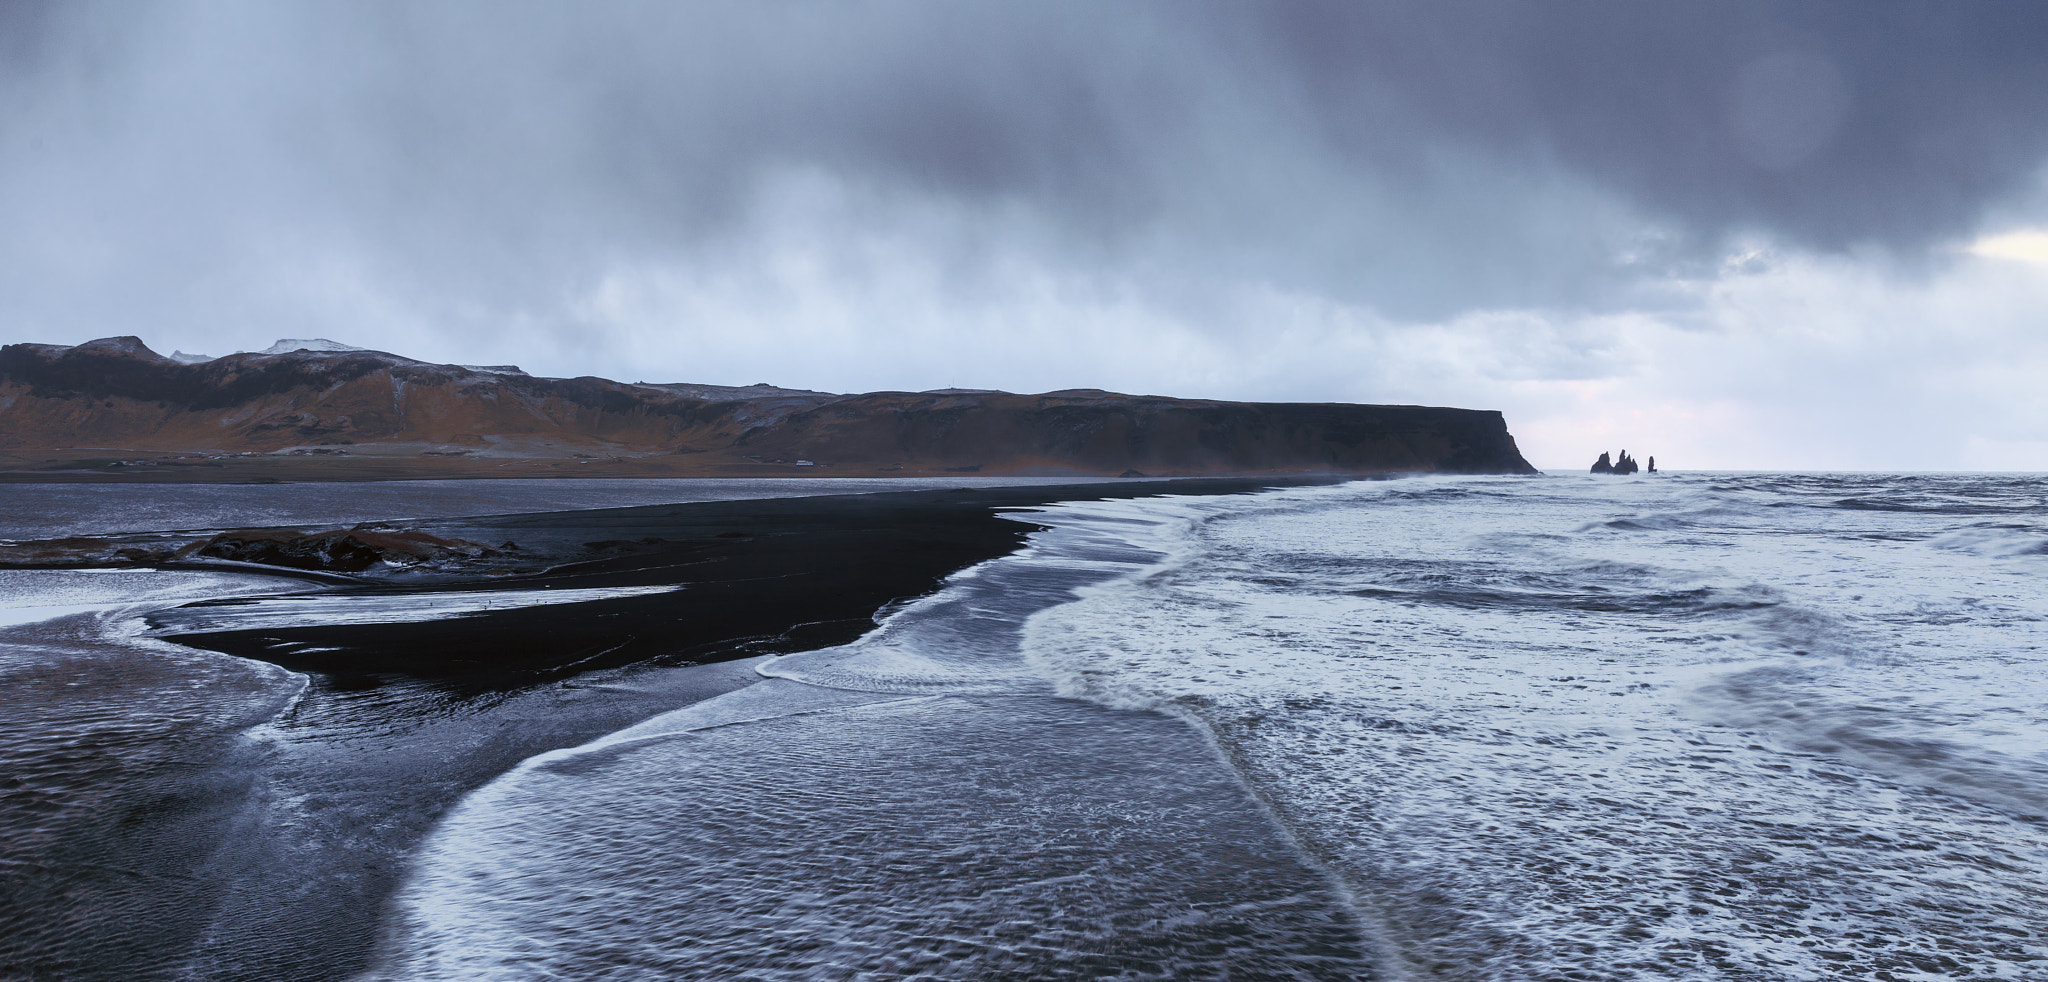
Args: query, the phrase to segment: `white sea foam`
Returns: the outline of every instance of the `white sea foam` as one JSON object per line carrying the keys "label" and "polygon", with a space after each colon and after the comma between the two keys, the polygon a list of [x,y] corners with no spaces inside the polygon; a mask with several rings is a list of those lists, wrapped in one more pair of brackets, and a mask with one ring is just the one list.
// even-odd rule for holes
{"label": "white sea foam", "polygon": [[[942,592],[896,609],[857,644],[765,662],[769,682],[531,762],[463,802],[422,852],[379,978],[1044,976],[1049,973],[1330,978],[1621,979],[2048,978],[2048,805],[2048,558],[2023,545],[2043,535],[2040,480],[1753,476],[1624,479],[1435,479],[1284,490],[1254,497],[1153,499],[1056,505],[1020,516],[1044,527],[1023,551],[956,577]],[[1340,885],[1329,891],[1288,860],[1290,841],[1308,851]],[[1221,935],[1245,939],[1241,963],[1204,955]],[[1214,784],[1219,771],[1244,782],[1269,813]],[[1211,738],[1203,742],[1150,708],[1194,721]]]}
{"label": "white sea foam", "polygon": [[[1135,573],[1163,560],[1163,554],[1135,544],[1125,529],[1145,529],[1179,520],[1182,499],[1154,498],[1143,509],[1118,500],[1071,505],[1071,524],[1032,535],[1029,545],[1016,554],[979,565],[951,578],[945,589],[893,610],[873,632],[856,644],[787,656],[762,667],[762,674],[838,689],[935,693],[1030,693],[1051,691],[1047,678],[1023,659],[1019,634],[1025,617],[1042,608],[1067,602],[1085,585]],[[1036,522],[1039,512],[1025,508],[1013,517]]]}
{"label": "white sea foam", "polygon": [[270,576],[181,571],[129,570],[0,570],[0,626],[26,624],[84,612],[112,610],[131,606],[185,602],[229,595],[249,595],[305,589],[305,584]]}
{"label": "white sea foam", "polygon": [[684,588],[678,584],[526,590],[486,590],[244,598],[190,605],[160,614],[158,619],[173,625],[179,634],[221,630],[258,630],[314,624],[322,625],[413,623],[452,619],[494,611],[580,603],[675,592]]}
{"label": "white sea foam", "polygon": [[1302,866],[1193,733],[1175,721],[1042,697],[909,696],[842,692],[776,679],[623,737],[537,757],[463,801],[423,849],[398,904],[398,924],[371,979],[939,978],[974,979],[1223,977],[1338,980],[1369,976],[1349,920],[1319,878]]}
{"label": "white sea foam", "polygon": [[[659,717],[581,747],[540,755],[462,802],[421,852],[375,978],[1046,978],[1050,977],[1356,979],[1373,973],[1349,911],[1297,854],[1199,734],[1175,720],[1059,699],[1022,657],[1018,632],[1031,612],[1072,599],[1075,588],[1137,571],[1160,558],[1116,535],[1078,527],[1038,534],[1028,549],[955,576],[943,591],[893,610],[876,633],[845,647],[772,659],[758,667],[769,681]],[[1173,521],[1114,504],[1082,512],[1110,526]]]}
{"label": "white sea foam", "polygon": [[[1291,829],[1353,887],[1401,964],[1420,977],[1476,979],[1934,977],[2036,978],[2048,913],[2048,709],[2048,584],[2037,552],[1955,547],[1973,535],[1967,515],[2029,497],[2025,490],[1992,501],[1951,488],[1836,507],[1826,486],[1687,480],[1422,481],[1281,492],[1148,529],[1132,543],[1179,559],[1084,591],[1084,599],[1034,616],[1026,647],[1068,693],[1113,704],[1169,707],[1199,719]],[[2040,512],[2010,519],[2006,539],[2040,536]],[[1088,521],[1051,508],[1040,522]]]}

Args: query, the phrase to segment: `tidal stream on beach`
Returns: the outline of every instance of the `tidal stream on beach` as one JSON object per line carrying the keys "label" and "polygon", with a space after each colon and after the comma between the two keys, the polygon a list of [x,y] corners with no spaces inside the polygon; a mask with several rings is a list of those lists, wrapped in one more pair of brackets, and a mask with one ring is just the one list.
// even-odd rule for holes
{"label": "tidal stream on beach", "polygon": [[[2048,979],[2048,482],[2038,476],[1676,474],[1633,478],[1422,478],[1219,495],[1064,503],[1015,514],[1039,528],[1022,551],[958,572],[941,591],[883,612],[858,642],[752,662],[765,681],[530,757],[460,799],[407,855],[367,979],[963,978],[1806,979]],[[288,740],[263,720],[289,702],[298,675],[137,637],[151,684],[210,709],[209,731]],[[112,782],[125,761],[167,749],[78,747]],[[72,614],[48,630],[115,630],[116,614]],[[248,927],[217,920],[204,935],[218,959]],[[184,975],[226,978],[195,957]],[[31,714],[9,726],[62,726]]]}

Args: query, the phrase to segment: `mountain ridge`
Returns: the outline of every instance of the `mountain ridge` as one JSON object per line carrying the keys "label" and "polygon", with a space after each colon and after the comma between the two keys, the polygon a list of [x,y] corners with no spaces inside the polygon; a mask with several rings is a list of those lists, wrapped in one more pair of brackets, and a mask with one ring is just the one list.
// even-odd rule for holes
{"label": "mountain ridge", "polygon": [[[776,387],[622,382],[591,376],[555,378],[525,374],[512,366],[443,365],[323,340],[316,347],[244,352],[192,364],[161,355],[132,335],[67,346],[28,343],[0,346],[0,450],[11,470],[79,472],[141,466],[257,466],[247,458],[356,457],[359,472],[385,477],[408,466],[456,477],[455,458],[468,458],[469,470],[520,471],[520,463],[554,462],[553,472],[662,476],[1025,474],[1060,476],[1173,476],[1263,473],[1532,473],[1497,411],[1326,403],[1249,403],[1072,389],[1036,394],[960,389],[839,394]],[[65,456],[94,449],[144,454],[142,459]],[[525,473],[479,473],[460,476],[532,476]]]}

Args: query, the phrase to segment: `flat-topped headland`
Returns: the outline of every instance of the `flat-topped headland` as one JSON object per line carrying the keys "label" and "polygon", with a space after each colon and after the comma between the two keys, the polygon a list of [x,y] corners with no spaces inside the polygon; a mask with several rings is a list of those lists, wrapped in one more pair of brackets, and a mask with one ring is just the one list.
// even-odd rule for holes
{"label": "flat-topped headland", "polygon": [[690,477],[1028,475],[1088,477],[1163,477],[1266,474],[1533,473],[1498,411],[1331,403],[1256,403],[1072,390],[1027,395],[981,390],[839,394],[796,389],[536,377],[515,367],[438,364],[320,341],[199,361],[163,356],[132,336],[74,345],[14,344],[0,348],[0,481],[128,480],[212,482],[522,477]]}

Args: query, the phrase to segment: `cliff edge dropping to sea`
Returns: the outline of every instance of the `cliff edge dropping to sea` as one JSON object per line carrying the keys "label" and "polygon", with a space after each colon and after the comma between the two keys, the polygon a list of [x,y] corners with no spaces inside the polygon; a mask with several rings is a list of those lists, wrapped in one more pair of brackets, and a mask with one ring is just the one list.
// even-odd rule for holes
{"label": "cliff edge dropping to sea", "polygon": [[510,366],[441,365],[322,341],[200,361],[162,356],[131,336],[72,345],[16,344],[0,348],[0,463],[14,480],[78,479],[89,473],[145,480],[366,479],[400,477],[934,475],[1166,476],[1250,474],[1531,473],[1499,412],[1410,406],[1231,402],[1071,390],[1032,395],[963,390],[843,395],[766,386],[623,383],[600,378],[542,379]]}

